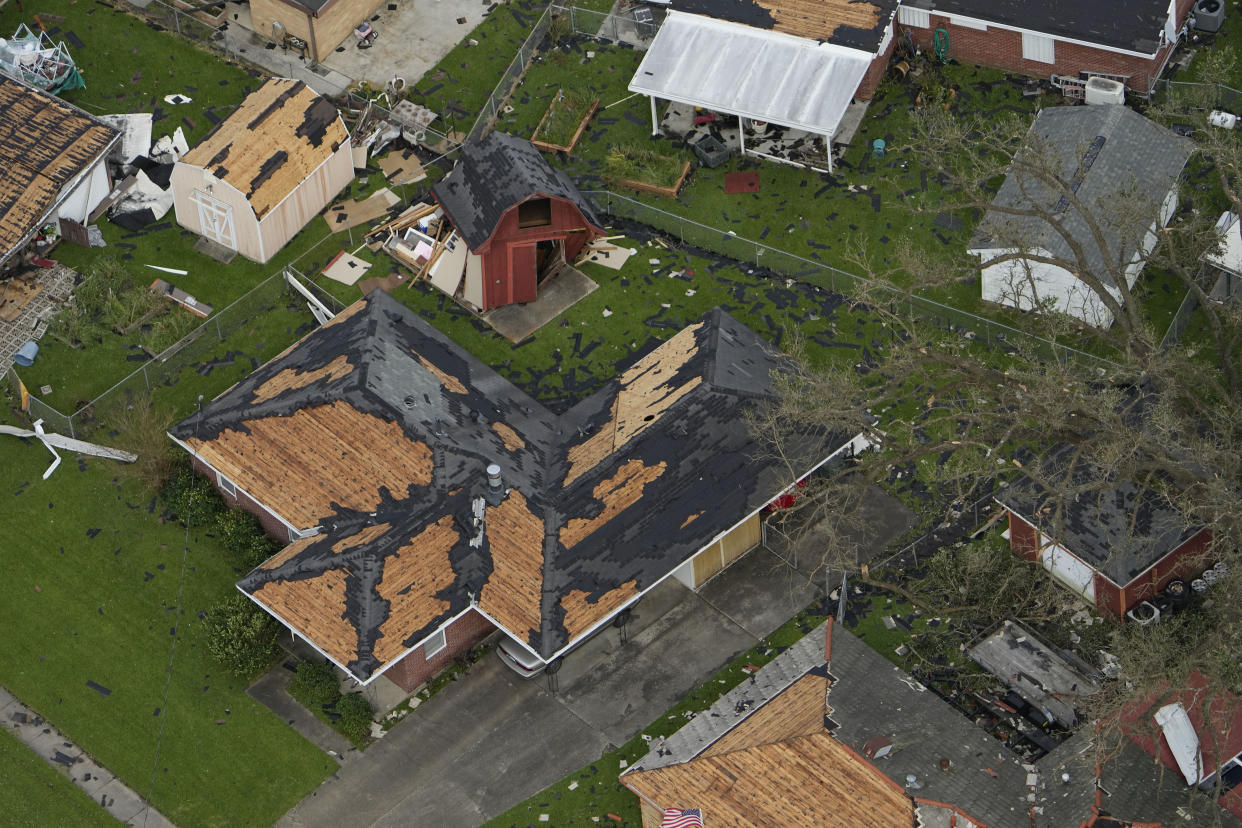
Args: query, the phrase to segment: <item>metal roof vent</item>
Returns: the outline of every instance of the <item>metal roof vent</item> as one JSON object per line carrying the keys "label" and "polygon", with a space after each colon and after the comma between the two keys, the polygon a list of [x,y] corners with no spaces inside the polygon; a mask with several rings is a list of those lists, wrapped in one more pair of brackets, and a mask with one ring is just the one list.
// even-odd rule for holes
{"label": "metal roof vent", "polygon": [[488,481],[487,489],[484,496],[489,504],[494,507],[500,505],[504,498],[504,489],[501,468],[498,464],[492,463],[487,466],[486,470]]}

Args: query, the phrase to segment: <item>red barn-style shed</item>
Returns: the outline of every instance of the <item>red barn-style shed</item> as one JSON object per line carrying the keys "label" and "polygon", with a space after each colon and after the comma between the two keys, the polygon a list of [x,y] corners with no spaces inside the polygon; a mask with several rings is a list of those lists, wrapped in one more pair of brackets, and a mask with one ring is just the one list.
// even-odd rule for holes
{"label": "red barn-style shed", "polygon": [[1041,462],[1040,478],[1065,484],[1049,488],[1026,476],[996,499],[1008,511],[1008,537],[1012,550],[1022,558],[1042,564],[1053,578],[1113,617],[1121,617],[1140,602],[1156,598],[1172,579],[1189,579],[1204,569],[1212,538],[1210,529],[1189,526],[1174,506],[1158,494],[1128,481],[1110,481],[1107,472],[1066,445],[1055,447]]}
{"label": "red barn-style shed", "polygon": [[[465,145],[457,165],[433,190],[433,195],[471,252],[479,257],[481,277],[467,267],[466,296],[481,297],[480,311],[535,300],[540,280],[556,271],[562,262],[572,261],[586,243],[605,233],[589,202],[563,171],[554,170],[529,141],[494,131],[482,139]],[[481,290],[469,284],[471,278],[481,278]]]}

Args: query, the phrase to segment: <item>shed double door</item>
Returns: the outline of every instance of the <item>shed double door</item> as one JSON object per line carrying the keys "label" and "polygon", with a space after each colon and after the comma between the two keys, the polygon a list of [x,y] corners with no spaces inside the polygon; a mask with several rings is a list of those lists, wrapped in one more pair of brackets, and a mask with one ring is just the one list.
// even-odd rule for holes
{"label": "shed double door", "polygon": [[198,211],[200,234],[208,239],[232,250],[237,250],[236,244],[232,210],[231,206],[215,199],[200,191],[195,191],[194,198]]}

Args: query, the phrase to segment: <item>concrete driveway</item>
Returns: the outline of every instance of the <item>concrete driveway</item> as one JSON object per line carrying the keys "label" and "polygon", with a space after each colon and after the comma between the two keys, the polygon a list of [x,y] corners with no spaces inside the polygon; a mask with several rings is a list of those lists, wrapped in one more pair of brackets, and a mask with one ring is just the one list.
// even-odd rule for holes
{"label": "concrete driveway", "polygon": [[[736,655],[748,649],[822,594],[823,588],[762,547],[748,554],[696,593],[670,578],[642,599],[634,611],[624,644],[620,632],[611,627],[566,657],[554,679],[522,680],[492,656],[477,664],[465,678],[449,686],[364,753],[351,761],[285,816],[280,825],[337,827],[343,825],[475,827],[597,758],[609,747],[621,745]],[[911,513],[889,499],[877,510],[886,513],[866,545],[882,546],[908,524]]]}

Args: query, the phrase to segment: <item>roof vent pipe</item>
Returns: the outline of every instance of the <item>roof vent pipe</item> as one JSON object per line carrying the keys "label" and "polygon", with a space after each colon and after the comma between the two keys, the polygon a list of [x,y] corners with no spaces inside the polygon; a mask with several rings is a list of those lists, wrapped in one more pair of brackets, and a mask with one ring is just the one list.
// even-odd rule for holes
{"label": "roof vent pipe", "polygon": [[501,467],[497,464],[493,463],[488,465],[486,471],[488,479],[488,484],[485,496],[488,503],[492,506],[499,506],[504,498],[504,489],[501,471]]}

